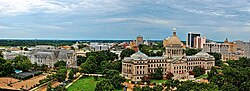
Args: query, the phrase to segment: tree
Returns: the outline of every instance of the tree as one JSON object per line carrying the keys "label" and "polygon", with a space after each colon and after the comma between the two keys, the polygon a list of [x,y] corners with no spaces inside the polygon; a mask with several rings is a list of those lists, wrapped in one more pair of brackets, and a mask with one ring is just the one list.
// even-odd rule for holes
{"label": "tree", "polygon": [[88,57],[86,62],[82,64],[81,64],[80,68],[81,66],[81,72],[85,73],[89,73],[87,74],[91,73],[95,73],[97,69],[97,65],[95,60],[97,60],[93,57],[95,56],[90,56]]}
{"label": "tree", "polygon": [[54,64],[54,67],[66,66],[66,62],[62,60],[57,62]]}
{"label": "tree", "polygon": [[238,89],[241,91],[250,91],[250,81],[249,80],[246,82],[241,84],[240,88]]}
{"label": "tree", "polygon": [[3,55],[1,50],[0,53],[0,57],[3,58]]}
{"label": "tree", "polygon": [[79,45],[78,44],[78,49],[82,49],[87,46],[85,45],[81,45],[83,44]]}
{"label": "tree", "polygon": [[163,51],[157,51],[155,55],[158,56],[162,56],[163,55]]}
{"label": "tree", "polygon": [[205,69],[197,66],[195,67],[193,67],[195,68],[191,71],[194,72],[194,77],[198,77],[204,74],[205,74]]}
{"label": "tree", "polygon": [[103,80],[99,82],[97,82],[96,86],[95,91],[113,91],[114,90],[114,86],[111,84],[109,80]]}
{"label": "tree", "polygon": [[175,76],[170,72],[168,72],[166,78],[169,79],[173,79],[171,78]]}
{"label": "tree", "polygon": [[69,79],[74,79],[74,74],[72,70],[70,70],[68,76]]}
{"label": "tree", "polygon": [[108,71],[107,71],[105,75],[107,79],[111,79],[115,76],[119,76],[119,72],[116,70],[110,70]]}
{"label": "tree", "polygon": [[112,63],[105,61],[101,62],[101,64],[102,74],[106,74],[106,73],[108,70],[112,70],[113,68],[113,67]]}
{"label": "tree", "polygon": [[161,67],[157,67],[159,68],[155,69],[155,73],[152,74],[152,78],[155,79],[159,80],[163,78],[163,69]]}
{"label": "tree", "polygon": [[221,59],[221,55],[222,54],[213,52],[209,52],[207,53],[215,57],[215,60],[220,60]]}
{"label": "tree", "polygon": [[48,67],[47,65],[43,64],[42,65],[38,67],[38,69],[43,71],[47,71]]}
{"label": "tree", "polygon": [[230,83],[226,84],[224,84],[221,88],[222,91],[238,91],[239,90],[237,86],[235,86]]}
{"label": "tree", "polygon": [[138,85],[134,85],[133,90],[134,91],[141,91],[141,87]]}
{"label": "tree", "polygon": [[77,57],[77,65],[80,66],[81,64],[86,62],[87,58],[88,57],[78,56]]}
{"label": "tree", "polygon": [[140,51],[145,54],[149,56],[155,56],[154,53],[153,53],[151,48],[149,48],[151,47],[143,44],[141,44],[138,46]]}
{"label": "tree", "polygon": [[133,53],[134,55],[135,51],[131,49],[126,49],[122,51],[120,55],[121,59],[123,59],[125,57],[130,57]]}
{"label": "tree", "polygon": [[26,47],[25,46],[24,51],[28,51],[28,48]]}
{"label": "tree", "polygon": [[142,91],[153,91],[153,89],[148,86],[144,86],[143,88],[142,86]]}
{"label": "tree", "polygon": [[112,63],[113,67],[113,69],[115,69],[119,71],[120,73],[122,70],[122,62],[123,61],[119,60],[117,61],[116,61]]}
{"label": "tree", "polygon": [[78,71],[79,73],[79,69],[77,68],[71,68],[71,70],[75,75]]}
{"label": "tree", "polygon": [[31,62],[28,58],[28,57],[20,55],[16,57],[13,61],[15,65],[15,69],[24,70],[22,71],[27,71],[33,66]]}
{"label": "tree", "polygon": [[163,86],[159,85],[157,85],[153,87],[153,91],[162,91],[163,90]]}
{"label": "tree", "polygon": [[190,81],[185,81],[180,83],[182,84],[177,86],[177,90],[175,91],[218,91],[219,90],[218,86],[212,83],[198,83]]}
{"label": "tree", "polygon": [[208,79],[209,80],[214,76],[217,74],[218,74],[217,69],[214,67],[213,66],[208,74],[207,80]]}
{"label": "tree", "polygon": [[118,89],[118,88],[122,87],[122,84],[120,83],[125,82],[126,79],[125,78],[118,75],[115,75],[109,80],[114,87],[114,88]]}
{"label": "tree", "polygon": [[12,65],[11,61],[7,60],[4,59],[0,57],[0,77],[4,76],[8,76],[9,75],[12,73],[14,73],[14,67]]}
{"label": "tree", "polygon": [[221,55],[222,54],[213,52],[209,52],[207,53],[215,57],[215,64],[216,66],[220,66],[222,63],[221,59]]}
{"label": "tree", "polygon": [[61,82],[65,81],[67,72],[67,69],[65,67],[61,66],[60,66],[56,74],[56,77],[59,82]]}
{"label": "tree", "polygon": [[47,91],[52,91],[51,88],[52,90],[51,83],[52,82],[49,82],[47,86]]}
{"label": "tree", "polygon": [[187,56],[191,56],[196,54],[201,51],[203,50],[199,49],[195,49],[187,48],[185,51],[185,52]]}
{"label": "tree", "polygon": [[20,47],[20,50],[23,50],[23,47]]}
{"label": "tree", "polygon": [[98,81],[99,76],[98,78],[98,76],[94,76],[94,80],[97,81]]}

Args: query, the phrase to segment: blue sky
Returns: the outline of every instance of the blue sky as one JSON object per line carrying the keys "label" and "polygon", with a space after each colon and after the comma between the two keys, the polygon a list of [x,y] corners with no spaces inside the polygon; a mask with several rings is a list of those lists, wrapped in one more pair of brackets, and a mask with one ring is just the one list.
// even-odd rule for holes
{"label": "blue sky", "polygon": [[172,28],[176,26],[178,35],[184,41],[187,33],[188,32],[196,32],[201,33],[210,39],[222,41],[226,38],[230,40],[250,40],[250,0],[0,0],[0,38],[28,38],[37,39],[41,38],[52,39],[134,39],[137,35],[141,35],[145,38],[154,39],[164,39],[172,34]]}

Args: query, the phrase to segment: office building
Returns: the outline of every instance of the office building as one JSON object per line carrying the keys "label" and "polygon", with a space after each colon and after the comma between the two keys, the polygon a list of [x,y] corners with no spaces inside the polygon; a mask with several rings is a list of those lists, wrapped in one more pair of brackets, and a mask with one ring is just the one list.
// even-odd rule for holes
{"label": "office building", "polygon": [[195,43],[193,42],[195,42],[195,38],[198,36],[202,36],[200,35],[202,34],[189,32],[187,38],[186,42],[186,46],[190,48],[194,48],[195,47]]}

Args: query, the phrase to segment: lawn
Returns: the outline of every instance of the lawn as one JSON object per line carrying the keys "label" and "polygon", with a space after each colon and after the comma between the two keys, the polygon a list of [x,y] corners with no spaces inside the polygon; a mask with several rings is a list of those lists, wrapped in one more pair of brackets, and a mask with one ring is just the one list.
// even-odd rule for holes
{"label": "lawn", "polygon": [[[99,76],[98,81],[96,81],[95,82],[94,77],[83,77],[81,78],[71,85],[68,89],[68,91],[94,91],[96,86],[96,83],[105,79],[106,78],[100,77]],[[122,91],[122,89],[117,89],[119,90],[114,90],[117,91]]]}
{"label": "lawn", "polygon": [[94,91],[95,89],[96,83],[99,81],[106,79],[101,77],[100,78],[99,76],[98,81],[96,81],[95,82],[94,77],[84,77],[82,78],[81,78],[71,85],[68,89],[68,91]]}

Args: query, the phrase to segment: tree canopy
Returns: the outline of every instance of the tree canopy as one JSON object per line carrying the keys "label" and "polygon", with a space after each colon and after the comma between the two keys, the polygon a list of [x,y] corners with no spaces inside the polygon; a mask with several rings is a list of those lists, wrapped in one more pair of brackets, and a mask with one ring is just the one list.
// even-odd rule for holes
{"label": "tree canopy", "polygon": [[187,48],[186,47],[185,52],[187,56],[191,56],[196,54],[201,51],[203,50],[199,49],[195,49],[191,48]]}
{"label": "tree canopy", "polygon": [[155,79],[159,79],[157,80],[163,79],[163,69],[161,67],[157,67],[159,68],[155,69],[155,73],[152,74],[152,78]]}
{"label": "tree canopy", "polygon": [[27,71],[33,66],[31,62],[28,58],[28,57],[20,55],[18,56],[13,60],[15,68],[15,69],[24,70],[22,71]]}
{"label": "tree canopy", "polygon": [[198,77],[204,74],[205,74],[205,69],[197,66],[193,68],[192,72],[194,72],[194,77]]}
{"label": "tree canopy", "polygon": [[10,75],[12,73],[14,73],[14,67],[12,65],[11,61],[7,60],[4,59],[0,57],[0,77]]}
{"label": "tree canopy", "polygon": [[123,59],[125,57],[130,57],[133,53],[134,55],[135,51],[131,49],[126,49],[122,51],[120,55],[121,59]]}
{"label": "tree canopy", "polygon": [[66,66],[66,62],[62,60],[57,62],[54,64],[54,67]]}

